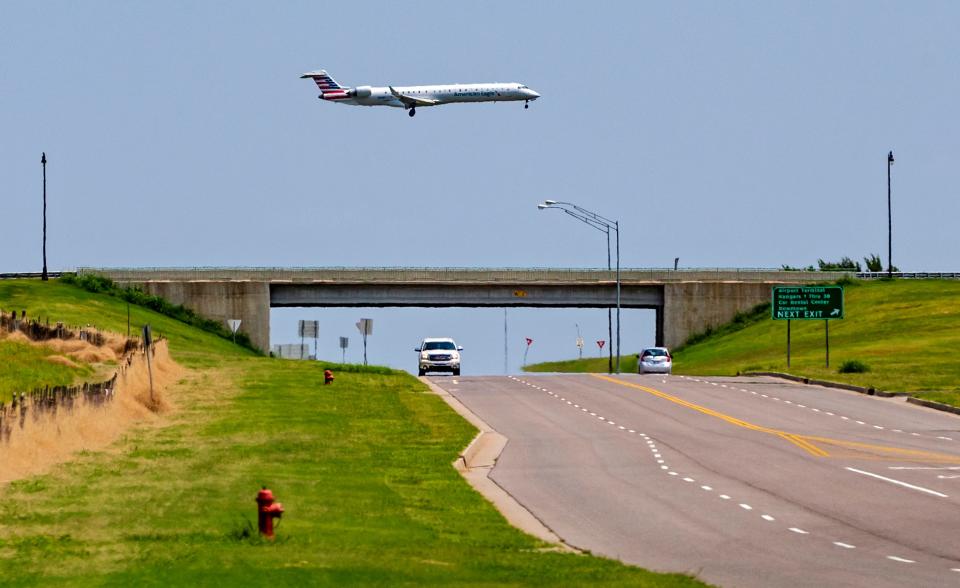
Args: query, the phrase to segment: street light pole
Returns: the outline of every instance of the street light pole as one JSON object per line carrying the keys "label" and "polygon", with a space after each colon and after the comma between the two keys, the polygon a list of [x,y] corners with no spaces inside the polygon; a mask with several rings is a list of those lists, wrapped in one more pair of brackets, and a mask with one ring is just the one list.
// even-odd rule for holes
{"label": "street light pole", "polygon": [[620,341],[620,319],[621,297],[620,261],[619,220],[614,222],[614,228],[616,232],[616,257],[617,261],[616,276],[616,302],[617,306],[616,317],[617,330],[616,339],[617,352],[616,365],[616,373],[620,373],[621,350]]}
{"label": "street light pole", "polygon": [[[608,306],[608,340],[610,344],[608,348],[608,373],[613,373],[613,351],[614,349],[613,342],[612,311]],[[605,230],[606,235],[607,251],[608,271],[611,271],[611,260],[610,237],[609,227]]]}
{"label": "street light pole", "polygon": [[891,150],[888,154],[887,164],[888,188],[888,278],[892,278],[893,267],[892,260],[892,220],[891,185],[891,168],[894,161],[894,157]]}
{"label": "street light pole", "polygon": [[[616,373],[620,373],[620,318],[621,296],[620,261],[619,232],[619,221],[610,220],[595,213],[568,202],[560,202],[552,200],[546,200],[538,205],[538,209],[556,208],[598,230],[605,232],[607,237],[608,271],[612,270],[610,255],[610,230],[613,229],[616,233],[616,309],[617,323],[616,346]],[[610,357],[608,366],[609,372],[613,372],[613,338],[610,311],[608,306],[608,336],[611,340],[610,349]]]}
{"label": "street light pole", "polygon": [[46,251],[46,242],[47,224],[46,220],[47,212],[46,185],[46,166],[47,160],[44,153],[43,151],[41,161],[43,172],[43,243],[42,247],[43,265],[41,280],[46,282],[48,279],[48,275]]}

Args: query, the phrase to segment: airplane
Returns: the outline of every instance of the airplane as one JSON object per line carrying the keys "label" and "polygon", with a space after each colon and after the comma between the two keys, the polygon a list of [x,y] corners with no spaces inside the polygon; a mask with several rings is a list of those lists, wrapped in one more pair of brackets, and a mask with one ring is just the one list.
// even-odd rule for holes
{"label": "airplane", "polygon": [[324,69],[302,74],[301,79],[309,78],[314,80],[321,92],[319,99],[353,105],[402,107],[407,110],[410,117],[415,116],[417,107],[427,107],[453,103],[511,101],[525,101],[524,108],[529,108],[529,102],[540,97],[540,94],[522,84],[516,83],[495,83],[373,87],[369,86],[345,87],[336,82]]}

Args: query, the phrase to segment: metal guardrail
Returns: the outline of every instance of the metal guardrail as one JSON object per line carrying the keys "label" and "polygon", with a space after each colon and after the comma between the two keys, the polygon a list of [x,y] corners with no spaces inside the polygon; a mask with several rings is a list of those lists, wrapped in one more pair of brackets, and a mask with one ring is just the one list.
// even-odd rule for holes
{"label": "metal guardrail", "polygon": [[[42,272],[9,272],[7,273],[0,273],[0,279],[25,279],[42,278]],[[53,278],[59,278],[64,272],[48,272],[48,277]]]}
{"label": "metal guardrail", "polygon": [[[269,267],[207,267],[107,268],[81,267],[76,270],[77,275],[102,275],[121,282],[165,281],[224,281],[333,282],[352,283],[373,281],[418,282],[448,281],[461,282],[585,282],[608,281],[615,279],[615,272],[600,268],[476,268],[454,267],[445,268],[415,267],[297,267],[291,268]],[[696,281],[771,282],[832,282],[846,277],[866,280],[885,279],[891,276],[886,272],[807,271],[784,270],[769,268],[699,268],[674,270],[665,268],[621,268],[622,282],[673,282]],[[893,272],[891,277],[899,279],[960,279],[960,272]],[[42,272],[0,272],[0,279],[36,279],[42,277]],[[59,278],[68,271],[47,272],[50,278]]]}
{"label": "metal guardrail", "polygon": [[[364,283],[368,282],[421,283],[579,283],[614,282],[616,273],[612,270],[592,268],[413,268],[391,267],[365,268],[332,267],[322,268],[219,268],[207,267],[185,268],[96,268],[82,267],[77,270],[78,275],[99,275],[121,282],[176,281],[244,281],[310,283]],[[691,269],[621,268],[621,283],[711,282],[748,282],[797,283],[830,282],[854,276],[853,272],[808,272],[771,269],[715,268]]]}

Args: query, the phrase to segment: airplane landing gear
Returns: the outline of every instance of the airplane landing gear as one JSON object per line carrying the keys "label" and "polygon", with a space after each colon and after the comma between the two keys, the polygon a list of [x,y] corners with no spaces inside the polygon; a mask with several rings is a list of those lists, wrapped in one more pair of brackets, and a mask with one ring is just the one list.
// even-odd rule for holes
{"label": "airplane landing gear", "polygon": [[416,112],[415,109],[416,108],[410,108],[407,116],[414,117]]}
{"label": "airplane landing gear", "polygon": [[527,109],[529,108],[529,101],[527,100],[526,99],[524,108]]}

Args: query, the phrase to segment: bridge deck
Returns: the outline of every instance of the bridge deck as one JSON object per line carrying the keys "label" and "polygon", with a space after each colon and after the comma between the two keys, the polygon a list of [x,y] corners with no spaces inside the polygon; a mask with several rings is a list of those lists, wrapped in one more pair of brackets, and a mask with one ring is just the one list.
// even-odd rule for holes
{"label": "bridge deck", "polygon": [[[340,267],[318,268],[84,268],[77,269],[80,275],[91,274],[104,276],[119,282],[175,281],[248,281],[274,283],[405,283],[534,284],[615,283],[615,271],[603,269],[551,268],[354,268]],[[856,276],[851,272],[823,272],[787,271],[772,269],[650,269],[630,268],[621,270],[621,284],[653,284],[695,282],[809,283],[814,282],[833,282],[842,278]]]}

